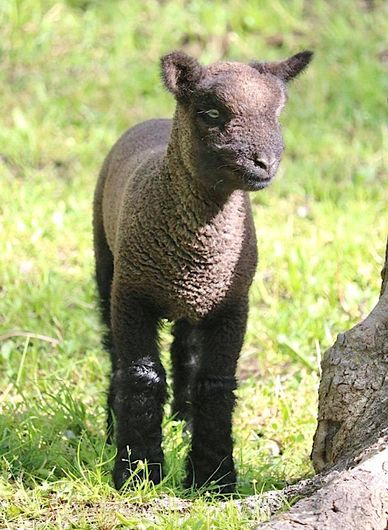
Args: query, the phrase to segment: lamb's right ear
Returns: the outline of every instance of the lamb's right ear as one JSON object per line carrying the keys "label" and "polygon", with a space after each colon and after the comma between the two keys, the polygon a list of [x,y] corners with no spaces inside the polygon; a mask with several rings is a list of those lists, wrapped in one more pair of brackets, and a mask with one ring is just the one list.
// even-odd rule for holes
{"label": "lamb's right ear", "polygon": [[203,69],[196,59],[191,57],[185,53],[180,51],[175,51],[166,55],[161,58],[161,70],[163,82],[168,90],[175,95],[176,99],[181,99],[188,95],[192,92],[202,75]]}

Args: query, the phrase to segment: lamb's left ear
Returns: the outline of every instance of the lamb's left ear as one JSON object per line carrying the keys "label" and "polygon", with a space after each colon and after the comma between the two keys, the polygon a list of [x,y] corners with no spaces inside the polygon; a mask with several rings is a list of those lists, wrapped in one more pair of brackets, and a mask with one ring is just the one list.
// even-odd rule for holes
{"label": "lamb's left ear", "polygon": [[269,73],[278,77],[284,81],[287,82],[299,75],[307,66],[310,62],[313,56],[313,52],[308,50],[299,53],[287,59],[276,62],[266,62],[262,63],[258,62],[253,62],[249,65],[262,73]]}
{"label": "lamb's left ear", "polygon": [[175,51],[166,55],[161,58],[161,68],[162,78],[167,89],[175,95],[177,99],[181,99],[189,95],[202,76],[203,69],[197,60],[183,52],[179,51]]}

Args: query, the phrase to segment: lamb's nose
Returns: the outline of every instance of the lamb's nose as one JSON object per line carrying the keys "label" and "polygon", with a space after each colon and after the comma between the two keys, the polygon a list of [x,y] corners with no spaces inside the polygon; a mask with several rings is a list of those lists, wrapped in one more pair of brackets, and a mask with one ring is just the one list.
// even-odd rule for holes
{"label": "lamb's nose", "polygon": [[255,165],[256,166],[266,171],[268,171],[269,167],[269,163],[267,159],[264,157],[255,157],[253,161]]}
{"label": "lamb's nose", "polygon": [[256,166],[268,172],[271,168],[275,162],[275,158],[263,155],[258,156],[254,157],[253,161],[255,165]]}

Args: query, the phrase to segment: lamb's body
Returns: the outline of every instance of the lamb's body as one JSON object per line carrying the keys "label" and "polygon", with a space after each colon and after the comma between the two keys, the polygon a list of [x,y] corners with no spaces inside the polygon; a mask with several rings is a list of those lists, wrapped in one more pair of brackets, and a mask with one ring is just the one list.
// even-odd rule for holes
{"label": "lamb's body", "polygon": [[[147,459],[151,479],[156,483],[160,481],[163,456],[161,445],[161,422],[166,391],[165,373],[159,358],[158,327],[162,318],[174,321],[174,341],[171,348],[174,386],[173,413],[191,422],[193,433],[186,485],[202,485],[214,479],[223,492],[232,491],[236,479],[232,455],[231,420],[234,403],[235,371],[245,332],[248,308],[248,293],[256,267],[256,242],[248,192],[265,187],[275,174],[283,147],[277,118],[286,99],[284,82],[298,73],[309,61],[311,54],[306,52],[281,63],[257,64],[252,67],[236,63],[216,63],[205,69],[185,54],[173,53],[163,58],[163,75],[167,87],[178,99],[174,120],[152,120],[133,127],[120,138],[105,160],[96,189],[94,205],[94,237],[97,281],[103,318],[108,328],[104,343],[111,353],[112,373],[108,402],[116,417],[118,454],[113,475],[118,489],[129,478],[137,461]],[[112,418],[109,412],[108,429],[112,434]]]}
{"label": "lamb's body", "polygon": [[152,300],[159,311],[160,317],[171,320],[186,319],[194,323],[214,310],[229,298],[246,296],[256,265],[256,243],[248,194],[239,190],[230,195],[224,203],[217,202],[214,197],[196,184],[171,152],[166,158],[171,131],[171,120],[152,120],[136,126],[125,133],[113,148],[102,171],[96,194],[96,215],[102,225],[112,256],[119,256],[116,280],[121,279],[128,287]]}

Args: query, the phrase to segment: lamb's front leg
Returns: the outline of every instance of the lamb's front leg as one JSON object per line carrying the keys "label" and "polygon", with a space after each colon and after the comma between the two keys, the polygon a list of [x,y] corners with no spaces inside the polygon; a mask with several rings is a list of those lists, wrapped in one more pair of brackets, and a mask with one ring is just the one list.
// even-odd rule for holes
{"label": "lamb's front leg", "polygon": [[[157,343],[158,317],[150,303],[128,292],[124,286],[114,282],[112,294],[112,330],[117,359],[116,369],[113,375],[114,397],[113,408],[117,423],[117,444],[118,452],[113,472],[115,488],[120,489],[136,468],[138,461],[147,461],[150,480],[156,483],[160,482],[163,460],[161,423],[166,390],[165,372],[159,359]],[[142,476],[137,475],[138,480]]]}
{"label": "lamb's front leg", "polygon": [[220,492],[227,493],[235,490],[236,476],[232,454],[233,446],[231,432],[233,411],[235,400],[234,391],[236,387],[236,380],[235,375],[238,357],[240,352],[245,332],[248,306],[245,299],[224,306],[219,312],[204,320],[200,327],[202,338],[202,357],[194,391],[193,408],[193,427],[192,448],[189,456],[188,471],[186,482],[186,487],[207,485],[214,480]]}

